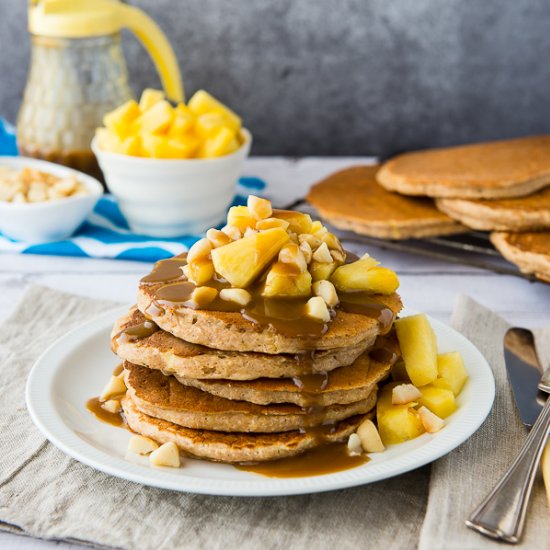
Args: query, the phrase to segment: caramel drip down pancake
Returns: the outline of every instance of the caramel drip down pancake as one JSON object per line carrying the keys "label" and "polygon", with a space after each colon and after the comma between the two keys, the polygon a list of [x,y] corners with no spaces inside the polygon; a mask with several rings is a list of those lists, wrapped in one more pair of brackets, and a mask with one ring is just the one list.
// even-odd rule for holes
{"label": "caramel drip down pancake", "polygon": [[439,209],[465,225],[476,230],[515,231],[523,231],[550,228],[550,187],[531,195],[513,199],[486,200],[448,199],[437,199],[436,204]]}
{"label": "caramel drip down pancake", "polygon": [[377,174],[377,181],[389,191],[394,191],[407,195],[420,195],[447,198],[473,198],[490,199],[518,197],[528,195],[545,187],[550,184],[550,136],[544,135],[515,139],[428,150],[401,154],[388,161]]}
{"label": "caramel drip down pancake", "polygon": [[139,328],[149,326],[147,319],[137,308],[132,308],[129,313],[123,316],[116,322],[111,335],[113,350],[121,359],[184,378],[199,379],[217,379],[248,380],[266,377],[275,378],[300,376],[305,373],[328,372],[340,367],[352,364],[371,344],[370,340],[364,340],[355,345],[331,350],[317,351],[299,354],[270,354],[249,352],[244,354],[236,351],[224,351],[188,342],[152,325],[152,331],[139,332]]}
{"label": "caramel drip down pancake", "polygon": [[196,458],[233,463],[254,462],[275,460],[297,455],[324,444],[345,441],[357,428],[364,419],[372,417],[372,413],[351,417],[332,426],[326,426],[319,429],[273,433],[235,433],[192,429],[179,426],[173,423],[146,415],[140,411],[130,397],[126,396],[122,401],[123,411],[129,427],[132,431],[151,438],[159,443],[174,442],[183,453]]}
{"label": "caramel drip down pancake", "polygon": [[337,228],[384,239],[403,239],[428,237],[452,234],[466,231],[466,228],[438,210],[431,199],[405,197],[388,191],[378,184],[375,177],[380,166],[358,166],[336,172],[313,186],[307,196],[307,200],[319,213],[322,217]]}
{"label": "caramel drip down pancake", "polygon": [[128,390],[127,394],[141,413],[189,428],[229,432],[258,432],[265,433],[280,432],[311,428],[324,424],[332,424],[355,415],[366,414],[376,405],[376,386],[365,399],[345,405],[332,405],[324,408],[316,407],[312,410],[292,404],[259,405],[243,401],[236,401],[220,398],[192,387],[184,386],[173,377],[164,375],[160,372],[125,362],[125,379]]}
{"label": "caramel drip down pancake", "polygon": [[543,231],[539,232],[512,233],[502,232],[495,232],[491,234],[491,240],[494,245],[506,259],[518,266],[523,273],[533,274],[542,281],[550,283],[550,231]]}

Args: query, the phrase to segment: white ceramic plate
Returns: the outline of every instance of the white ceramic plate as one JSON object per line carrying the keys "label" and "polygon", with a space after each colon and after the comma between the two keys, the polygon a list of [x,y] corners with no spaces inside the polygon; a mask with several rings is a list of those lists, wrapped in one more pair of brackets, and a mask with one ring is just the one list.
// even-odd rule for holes
{"label": "white ceramic plate", "polygon": [[494,381],[490,367],[479,351],[464,337],[443,323],[430,319],[437,336],[440,352],[457,350],[463,355],[470,377],[458,399],[459,409],[447,419],[447,426],[435,435],[425,434],[411,441],[389,447],[384,453],[372,455],[372,460],[366,464],[350,470],[320,476],[286,479],[265,477],[258,474],[238,470],[228,465],[188,459],[180,469],[150,467],[147,458],[126,453],[129,432],[98,421],[84,406],[88,399],[99,394],[111,373],[119,362],[110,350],[109,334],[114,321],[129,309],[124,307],[106,313],[67,334],[52,345],[36,362],[29,377],[26,390],[27,407],[34,422],[49,440],[61,450],[78,461],[104,472],[121,478],[151,486],[180,491],[217,495],[250,496],[271,496],[310,493],[333,490],[370,483],[410,471],[435,460],[456,448],[476,431],[490,411],[494,397]]}

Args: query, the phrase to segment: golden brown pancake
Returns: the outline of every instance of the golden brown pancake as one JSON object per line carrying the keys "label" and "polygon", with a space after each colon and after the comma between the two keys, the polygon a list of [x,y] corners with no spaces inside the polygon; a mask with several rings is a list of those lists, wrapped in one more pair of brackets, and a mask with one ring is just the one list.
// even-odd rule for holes
{"label": "golden brown pancake", "polygon": [[307,201],[314,206],[322,217],[337,228],[384,239],[401,239],[418,238],[451,234],[466,231],[466,228],[438,210],[431,199],[404,197],[386,190],[377,183],[375,176],[380,166],[357,166],[334,173],[312,187],[307,196]]}
{"label": "golden brown pancake", "polygon": [[540,232],[510,233],[506,232],[495,232],[491,234],[491,241],[506,259],[517,265],[523,273],[533,274],[541,280],[550,283],[550,231],[542,231]]}
{"label": "golden brown pancake", "polygon": [[378,382],[386,378],[399,351],[396,339],[379,337],[375,345],[379,349],[385,350],[383,354],[374,353],[372,359],[367,352],[360,356],[352,365],[336,369],[328,373],[297,377],[293,379],[285,378],[262,378],[244,381],[187,379],[175,376],[181,383],[226,399],[247,401],[261,405],[276,403],[292,403],[304,407],[310,406],[312,402],[319,406],[353,403],[368,397]]}
{"label": "golden brown pancake", "polygon": [[395,191],[408,195],[423,195],[432,197],[467,198],[482,198],[489,199],[518,197],[527,195],[539,190],[550,184],[550,136],[544,135],[507,140],[414,152],[398,155],[386,163],[377,174],[377,181],[389,191]]}
{"label": "golden brown pancake", "polygon": [[488,200],[448,199],[437,199],[436,204],[439,209],[467,226],[477,230],[522,231],[550,228],[550,186],[531,195],[513,199]]}
{"label": "golden brown pancake", "polygon": [[278,433],[229,433],[185,428],[170,422],[149,416],[139,410],[128,395],[122,401],[123,411],[129,427],[132,431],[151,438],[159,443],[174,442],[182,453],[193,457],[215,461],[232,462],[250,462],[274,460],[297,455],[327,442],[339,442],[347,439],[365,418],[371,418],[372,414],[356,416],[322,429],[322,437],[319,430],[293,431]]}
{"label": "golden brown pancake", "polygon": [[267,433],[289,431],[313,427],[323,424],[336,422],[360,414],[367,414],[376,404],[376,386],[364,400],[344,405],[335,405],[317,409],[313,412],[293,404],[258,405],[244,401],[234,401],[220,398],[192,387],[184,386],[173,377],[164,375],[160,372],[125,362],[124,367],[125,380],[128,388],[127,394],[139,410],[145,414],[189,428],[229,432],[258,432]]}
{"label": "golden brown pancake", "polygon": [[221,351],[185,341],[163,330],[159,330],[145,337],[132,340],[125,337],[117,337],[123,330],[140,325],[146,321],[145,317],[137,308],[132,308],[129,313],[122,317],[116,322],[111,335],[113,351],[122,359],[137,364],[160,370],[165,373],[187,378],[249,380],[263,377],[276,378],[297,376],[303,374],[305,368],[317,372],[327,372],[342,366],[350,365],[371,344],[368,339],[353,346],[298,355],[285,354],[273,355],[262,353],[244,353],[233,351]]}
{"label": "golden brown pancake", "polygon": [[[163,311],[152,311],[151,306],[155,297],[155,292],[162,284],[145,285],[141,284],[138,292],[137,307],[164,330],[184,340],[220,350],[249,351],[272,354],[289,353],[297,353],[313,349],[320,350],[328,350],[358,345],[365,342],[367,348],[372,345],[382,328],[378,319],[364,315],[345,312],[339,309],[336,316],[328,325],[328,330],[320,337],[314,340],[309,340],[303,336],[284,334],[271,325],[255,323],[246,319],[238,312],[228,312],[191,309],[174,305],[163,305]],[[373,299],[389,308],[396,314],[403,308],[399,295],[395,293],[390,295],[373,295]]]}

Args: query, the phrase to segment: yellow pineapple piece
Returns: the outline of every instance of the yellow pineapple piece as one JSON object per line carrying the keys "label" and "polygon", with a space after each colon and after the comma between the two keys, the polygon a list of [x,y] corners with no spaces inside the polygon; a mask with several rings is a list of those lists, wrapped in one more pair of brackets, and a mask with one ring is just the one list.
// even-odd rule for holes
{"label": "yellow pineapple piece", "polygon": [[236,227],[243,233],[249,227],[254,229],[257,221],[250,211],[247,206],[234,206],[229,209],[227,217],[227,224],[231,226]]}
{"label": "yellow pineapple piece", "polygon": [[211,254],[216,272],[223,277],[234,287],[245,288],[255,280],[261,272],[278,254],[283,245],[289,240],[289,234],[282,228],[272,228],[243,238],[212,250]]}
{"label": "yellow pineapple piece", "polygon": [[311,216],[307,214],[299,212],[288,210],[273,209],[272,217],[286,221],[289,225],[289,231],[299,234],[305,233],[309,233],[311,228],[312,222]]}
{"label": "yellow pineapple piece", "polygon": [[377,266],[376,261],[372,258],[366,258],[338,267],[332,276],[331,280],[338,290],[346,292],[361,291],[365,291],[373,293],[390,294],[396,291],[399,285],[399,281],[394,271],[386,268]]}
{"label": "yellow pineapple piece", "polygon": [[227,127],[221,127],[215,130],[211,136],[204,140],[198,152],[198,156],[201,158],[212,158],[222,156],[234,151],[236,149],[232,149],[235,145],[235,133]]}
{"label": "yellow pineapple piece", "polygon": [[423,396],[420,398],[419,403],[441,418],[446,418],[455,411],[457,407],[454,394],[451,390],[432,386],[432,384],[418,388]]}
{"label": "yellow pineapple piece", "polygon": [[173,138],[178,138],[187,133],[190,132],[194,125],[194,116],[183,104],[179,104],[174,110],[174,117],[166,135]]}
{"label": "yellow pineapple piece", "polygon": [[151,108],[152,106],[161,101],[164,100],[164,94],[162,91],[153,89],[147,88],[142,93],[139,103],[139,107],[142,113]]}
{"label": "yellow pineapple piece", "polygon": [[207,92],[203,90],[199,90],[192,96],[188,102],[188,108],[198,116],[208,113],[215,113],[224,115],[228,119],[229,119],[234,126],[240,128],[241,124],[241,120],[239,116],[226,106]]}
{"label": "yellow pineapple piece", "polygon": [[438,378],[432,383],[434,386],[441,387],[451,390],[456,397],[461,391],[468,378],[468,376],[462,357],[459,352],[452,352],[438,355],[437,358]]}
{"label": "yellow pineapple piece", "polygon": [[140,110],[136,100],[130,100],[112,111],[106,114],[103,119],[104,126],[116,134],[120,137],[125,137],[131,133],[133,124],[140,115]]}
{"label": "yellow pineapple piece", "polygon": [[188,276],[189,280],[199,286],[203,285],[213,279],[214,275],[214,266],[211,260],[207,259],[202,259],[200,260],[194,261],[187,264],[188,268]]}
{"label": "yellow pineapple piece", "polygon": [[141,152],[141,140],[139,136],[129,136],[122,141],[119,148],[118,152],[122,154],[133,156],[140,156]]}
{"label": "yellow pineapple piece", "polygon": [[423,386],[432,382],[436,379],[438,374],[437,365],[437,344],[435,334],[432,329],[427,318],[424,314],[419,314],[413,316],[405,317],[397,320],[394,324],[402,355],[408,375],[412,383],[416,386]]}
{"label": "yellow pineapple piece", "polygon": [[122,148],[122,139],[113,131],[106,128],[98,128],[96,131],[96,136],[99,146],[102,150],[107,151],[113,153],[120,153]]}
{"label": "yellow pineapple piece", "polygon": [[263,295],[267,297],[306,297],[311,295],[312,280],[311,275],[308,271],[301,272],[294,264],[289,264],[281,262],[275,262],[272,266],[267,275]]}
{"label": "yellow pineapple piece", "polygon": [[196,118],[196,130],[198,134],[205,138],[211,135],[220,128],[225,127],[232,131],[235,135],[240,129],[240,124],[237,124],[235,120],[228,117],[221,113],[215,113],[211,112],[200,115]]}
{"label": "yellow pineapple piece", "polygon": [[168,129],[172,122],[175,115],[174,110],[170,104],[167,101],[163,100],[158,102],[142,114],[135,122],[135,131],[141,132],[146,134],[161,133]]}
{"label": "yellow pineapple piece", "polygon": [[324,229],[324,227],[321,221],[317,220],[313,222],[312,223],[309,233],[310,232],[312,234],[318,233]]}
{"label": "yellow pineapple piece", "polygon": [[319,262],[314,260],[309,263],[309,270],[312,275],[313,281],[328,280],[336,269],[338,265],[335,261],[331,262]]}
{"label": "yellow pineapple piece", "polygon": [[198,146],[198,140],[192,136],[188,136],[184,139],[173,139],[166,136],[151,134],[143,134],[141,138],[143,153],[151,158],[178,159],[189,158],[196,150]]}

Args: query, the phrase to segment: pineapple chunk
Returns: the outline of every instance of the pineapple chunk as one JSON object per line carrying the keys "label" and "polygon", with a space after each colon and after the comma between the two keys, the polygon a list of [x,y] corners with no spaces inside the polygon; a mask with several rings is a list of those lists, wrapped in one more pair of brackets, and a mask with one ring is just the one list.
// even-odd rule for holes
{"label": "pineapple chunk", "polygon": [[203,285],[214,278],[214,266],[212,262],[208,259],[201,259],[203,260],[198,260],[188,263],[187,265],[189,269],[189,280],[194,283],[198,286]]}
{"label": "pineapple chunk", "polygon": [[250,214],[257,220],[262,220],[268,218],[272,215],[272,207],[270,201],[253,195],[249,195],[247,200],[247,204]]}
{"label": "pineapple chunk", "polygon": [[394,324],[402,355],[408,375],[412,383],[416,386],[423,386],[432,382],[437,378],[437,345],[435,335],[431,327],[427,317],[423,314],[398,319]]}
{"label": "pineapple chunk", "polygon": [[132,133],[132,125],[140,115],[140,110],[136,100],[130,100],[119,107],[105,115],[103,119],[104,126],[113,132],[119,137],[125,137],[131,133]]}
{"label": "pineapple chunk", "polygon": [[142,114],[135,122],[135,127],[137,131],[144,133],[161,133],[171,125],[175,115],[172,106],[167,101],[163,100],[153,105],[153,106]]}
{"label": "pineapple chunk", "polygon": [[306,297],[311,295],[311,290],[312,280],[311,275],[307,270],[303,272],[293,264],[289,264],[281,262],[276,262],[271,268],[267,275],[263,295],[267,297]]}
{"label": "pineapple chunk", "polygon": [[288,234],[283,228],[273,228],[235,241],[231,243],[212,250],[211,254],[216,272],[223,277],[234,287],[245,288],[251,284],[265,267],[277,256],[281,248],[290,239]]}
{"label": "pineapple chunk", "polygon": [[129,136],[123,140],[118,151],[120,154],[124,154],[132,156],[139,156],[141,153],[141,140],[139,136]]}
{"label": "pineapple chunk", "polygon": [[179,104],[174,110],[174,118],[168,131],[168,136],[172,138],[179,138],[191,130],[194,123],[194,117],[183,104]]}
{"label": "pineapple chunk", "polygon": [[299,234],[305,233],[309,233],[312,225],[312,220],[310,215],[304,213],[288,210],[273,209],[272,217],[284,220],[289,223],[289,231]]}
{"label": "pineapple chunk", "polygon": [[155,450],[159,448],[158,443],[150,438],[139,435],[132,435],[129,442],[128,447],[128,451],[141,455],[145,455],[149,454]]}
{"label": "pineapple chunk", "polygon": [[229,129],[234,134],[240,130],[240,124],[221,113],[206,113],[197,117],[196,122],[196,132],[203,137],[207,137],[211,135],[220,128],[225,127]]}
{"label": "pineapple chunk", "polygon": [[164,93],[158,90],[147,88],[142,93],[139,103],[139,107],[142,113],[151,108],[152,106],[161,101],[164,100]]}
{"label": "pineapple chunk", "polygon": [[421,420],[417,412],[412,408],[407,405],[394,405],[382,413],[378,412],[377,419],[380,437],[384,445],[399,443],[412,439],[424,433],[424,428]]}
{"label": "pineapple chunk", "polygon": [[241,127],[241,120],[239,116],[207,92],[203,90],[199,90],[192,96],[188,102],[189,109],[198,116],[208,113],[215,113],[224,115],[235,126],[239,128]]}
{"label": "pineapple chunk", "polygon": [[313,259],[309,265],[309,269],[312,275],[313,281],[328,280],[337,267],[338,264],[334,261],[329,263],[315,261]]}
{"label": "pineapple chunk", "polygon": [[181,139],[173,139],[166,136],[151,134],[142,134],[142,147],[144,155],[154,158],[162,158],[166,159],[171,158],[175,159],[182,158],[188,158],[195,152],[198,146],[197,140],[192,136],[186,136],[185,140]]}
{"label": "pineapple chunk", "polygon": [[242,234],[248,228],[255,228],[256,222],[257,222],[256,218],[252,215],[247,206],[234,206],[229,209],[227,217],[227,224],[234,227],[237,227]]}
{"label": "pineapple chunk", "polygon": [[227,127],[219,127],[212,135],[203,142],[199,150],[198,155],[201,158],[212,158],[222,156],[234,151],[235,147],[234,138],[235,140],[235,133]]}
{"label": "pineapple chunk", "polygon": [[461,391],[468,377],[462,357],[459,352],[452,352],[438,355],[437,360],[438,378],[433,383],[434,386],[443,387],[452,391],[456,397]]}
{"label": "pineapple chunk", "polygon": [[288,222],[284,220],[271,217],[257,221],[256,226],[256,230],[263,230],[272,228],[277,227],[281,227],[286,230],[289,226]]}
{"label": "pineapple chunk", "polygon": [[446,418],[455,411],[457,407],[454,395],[452,391],[442,388],[428,385],[423,387],[419,388],[422,396],[419,402],[440,418]]}
{"label": "pineapple chunk", "polygon": [[376,265],[376,260],[370,258],[363,259],[338,267],[331,278],[337,289],[345,292],[354,291],[366,291],[374,293],[386,294],[390,294],[396,291],[399,285],[398,278],[394,271]]}

